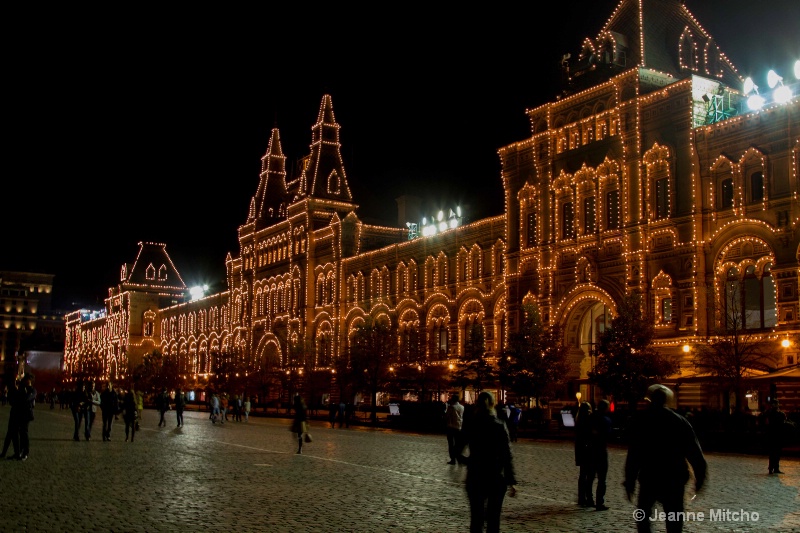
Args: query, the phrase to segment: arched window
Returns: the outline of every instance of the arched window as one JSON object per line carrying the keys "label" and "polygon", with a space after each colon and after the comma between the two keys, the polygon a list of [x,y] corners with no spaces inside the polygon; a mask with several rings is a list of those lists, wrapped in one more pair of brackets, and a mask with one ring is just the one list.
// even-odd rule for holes
{"label": "arched window", "polygon": [[771,272],[771,263],[766,263],[759,278],[756,265],[748,265],[742,275],[740,269],[733,267],[729,268],[726,274],[725,291],[725,326],[727,330],[760,329],[775,327],[777,320],[777,316],[774,281]]}

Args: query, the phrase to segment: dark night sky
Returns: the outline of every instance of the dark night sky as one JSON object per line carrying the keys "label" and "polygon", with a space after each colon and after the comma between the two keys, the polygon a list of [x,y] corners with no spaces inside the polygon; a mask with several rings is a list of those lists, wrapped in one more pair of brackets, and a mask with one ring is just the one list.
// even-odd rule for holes
{"label": "dark night sky", "polygon": [[[6,136],[2,193],[5,224],[0,251],[0,269],[53,273],[55,305],[69,309],[98,302],[116,282],[121,264],[135,260],[139,241],[164,242],[186,284],[222,279],[226,252],[238,253],[236,230],[246,217],[272,126],[278,126],[288,164],[306,155],[323,93],[331,94],[340,131],[345,170],[360,216],[397,222],[395,197],[408,193],[446,205],[461,204],[471,219],[503,213],[498,149],[530,135],[525,110],[551,101],[557,93],[558,63],[564,53],[578,54],[583,37],[595,37],[617,4],[617,0],[574,0],[546,4],[551,18],[536,10],[545,2],[528,2],[524,5],[450,4],[449,10],[403,4],[381,6],[379,13],[348,6],[313,7],[294,2],[295,12],[201,11],[113,13],[50,12],[20,16],[14,23],[20,38],[6,48],[4,125]],[[800,56],[800,1],[687,0],[687,5],[743,75],[761,73],[773,66],[789,78],[792,62]]]}

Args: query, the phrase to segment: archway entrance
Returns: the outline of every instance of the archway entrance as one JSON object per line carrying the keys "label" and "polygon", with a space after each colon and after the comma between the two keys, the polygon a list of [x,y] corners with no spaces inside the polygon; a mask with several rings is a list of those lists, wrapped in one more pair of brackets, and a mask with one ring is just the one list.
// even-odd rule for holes
{"label": "archway entrance", "polygon": [[604,298],[593,295],[585,296],[578,298],[568,313],[565,323],[565,344],[569,347],[568,357],[571,368],[571,376],[574,380],[570,389],[570,394],[580,392],[583,400],[588,401],[594,405],[595,401],[595,387],[588,382],[589,373],[593,371],[595,365],[600,336],[610,326],[613,310]]}

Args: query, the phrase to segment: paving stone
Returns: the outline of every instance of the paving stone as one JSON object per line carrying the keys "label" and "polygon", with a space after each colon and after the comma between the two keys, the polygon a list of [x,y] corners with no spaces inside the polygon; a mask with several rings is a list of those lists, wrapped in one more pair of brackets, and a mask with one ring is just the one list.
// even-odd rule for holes
{"label": "paving stone", "polygon": [[[297,441],[289,431],[289,419],[252,417],[249,423],[211,424],[205,412],[186,412],[184,428],[157,428],[158,414],[148,410],[134,442],[125,442],[122,420],[115,422],[111,440],[72,441],[73,421],[69,411],[40,409],[30,426],[31,452],[28,462],[0,460],[0,479],[5,495],[0,501],[0,531],[62,532],[175,532],[179,531],[244,532],[462,532],[468,529],[468,509],[464,485],[465,467],[448,465],[445,436],[360,427],[331,430],[325,422],[311,421],[314,442],[304,445],[302,455],[295,454]],[[611,448],[607,500],[610,510],[602,513],[577,507],[577,474],[571,441],[546,442],[522,439],[512,445],[520,486],[517,498],[506,498],[501,523],[502,532],[604,532],[635,531],[634,505],[627,501],[621,486],[625,449]],[[782,459],[783,476],[767,474],[767,457],[709,453],[709,479],[703,492],[687,504],[687,512],[704,513],[704,519],[687,522],[685,531],[800,531],[800,461],[796,456]],[[710,520],[711,510],[751,512],[750,521]],[[9,406],[0,408],[0,427],[7,428]],[[664,523],[656,523],[653,531],[665,531]]]}

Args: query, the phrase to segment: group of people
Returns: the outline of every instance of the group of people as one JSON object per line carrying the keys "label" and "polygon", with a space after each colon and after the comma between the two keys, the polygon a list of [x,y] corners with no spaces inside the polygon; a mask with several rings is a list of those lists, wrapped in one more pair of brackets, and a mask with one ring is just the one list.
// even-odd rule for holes
{"label": "group of people", "polygon": [[69,396],[69,404],[73,418],[74,425],[73,440],[80,441],[81,430],[86,441],[91,440],[93,427],[99,408],[102,422],[102,441],[111,441],[111,434],[114,420],[121,414],[125,425],[125,441],[133,441],[143,409],[143,397],[142,393],[133,389],[122,391],[118,391],[110,380],[105,385],[103,392],[98,392],[94,381],[89,384],[79,382]]}
{"label": "group of people", "polygon": [[338,421],[338,427],[340,428],[344,427],[348,428],[354,412],[354,407],[352,403],[338,402],[331,401],[329,404],[329,419],[330,427],[334,428]]}
{"label": "group of people", "polygon": [[[706,481],[707,463],[691,424],[682,416],[669,407],[673,395],[669,387],[656,383],[648,389],[646,396],[647,408],[636,414],[631,425],[629,446],[624,469],[624,488],[629,502],[633,498],[638,483],[637,507],[650,516],[657,501],[671,519],[667,520],[667,532],[681,531],[683,523],[684,495],[685,486],[693,475],[695,491],[699,493]],[[492,393],[481,392],[471,410],[461,405],[457,393],[451,397],[445,411],[449,465],[467,464],[466,490],[470,508],[470,533],[499,531],[500,517],[505,494],[514,497],[517,491],[508,421],[509,417],[498,413]],[[580,405],[576,420],[575,463],[580,468],[578,484],[578,504],[599,511],[608,510],[605,501],[608,466],[608,444],[612,430],[608,400],[599,400],[595,412],[587,401]],[[636,522],[639,532],[650,532],[650,519]],[[779,471],[777,464],[770,462],[770,471]]]}
{"label": "group of people", "polygon": [[229,420],[228,416],[229,412],[233,417],[233,420],[239,422],[249,422],[249,417],[251,410],[251,398],[238,395],[231,397],[224,393],[222,394],[212,393],[208,402],[210,415],[209,418],[215,425],[218,420],[222,424]]}

